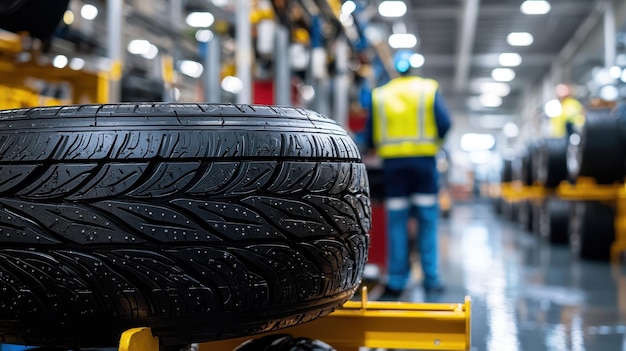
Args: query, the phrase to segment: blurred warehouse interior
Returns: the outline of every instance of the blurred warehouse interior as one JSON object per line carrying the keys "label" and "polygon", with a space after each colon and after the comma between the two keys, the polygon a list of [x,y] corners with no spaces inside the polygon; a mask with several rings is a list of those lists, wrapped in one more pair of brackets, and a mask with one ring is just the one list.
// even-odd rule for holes
{"label": "blurred warehouse interior", "polygon": [[[518,153],[527,141],[547,135],[550,113],[545,109],[555,97],[555,86],[562,82],[570,85],[576,97],[586,106],[614,106],[626,97],[626,5],[625,1],[597,0],[504,1],[496,0],[420,0],[396,1],[362,0],[234,1],[218,0],[71,0],[51,38],[41,35],[41,51],[35,58],[22,51],[16,59],[50,65],[61,71],[108,72],[112,82],[108,101],[204,101],[293,105],[312,109],[332,117],[355,134],[362,128],[366,112],[362,107],[370,89],[390,79],[395,73],[390,66],[390,57],[396,49],[408,48],[415,52],[412,62],[415,72],[438,80],[454,119],[454,128],[445,146],[451,162],[447,181],[467,194],[478,182],[498,180],[502,159]],[[95,102],[74,92],[85,88],[73,87],[53,72],[48,72],[19,83],[64,103]],[[11,108],[24,103],[3,101],[1,108]],[[5,28],[12,9],[5,10]],[[11,28],[15,33],[27,28]]]}

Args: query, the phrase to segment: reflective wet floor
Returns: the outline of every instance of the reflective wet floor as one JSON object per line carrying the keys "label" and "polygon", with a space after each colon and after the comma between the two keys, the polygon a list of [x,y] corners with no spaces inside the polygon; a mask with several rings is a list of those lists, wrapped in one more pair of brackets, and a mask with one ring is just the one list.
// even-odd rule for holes
{"label": "reflective wet floor", "polygon": [[449,219],[441,221],[440,228],[441,273],[447,287],[446,292],[436,298],[425,297],[416,277],[414,287],[403,296],[404,301],[461,302],[466,294],[472,298],[471,330],[472,336],[472,350],[505,351],[527,350],[538,351],[626,350],[626,269],[612,269],[610,263],[582,261],[571,256],[567,246],[555,246],[544,242],[519,228],[518,224],[505,221],[496,215],[489,202],[456,204]]}

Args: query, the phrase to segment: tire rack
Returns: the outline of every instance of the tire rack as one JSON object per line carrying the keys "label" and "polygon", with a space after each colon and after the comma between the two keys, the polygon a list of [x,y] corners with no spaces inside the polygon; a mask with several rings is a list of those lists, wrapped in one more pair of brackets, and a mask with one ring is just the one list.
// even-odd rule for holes
{"label": "tire rack", "polygon": [[[291,334],[297,337],[306,337],[320,340],[329,344],[339,351],[359,350],[359,347],[422,350],[470,350],[470,317],[471,301],[467,295],[464,303],[435,303],[373,302],[367,300],[367,288],[364,286],[361,301],[348,301],[341,308],[326,316],[307,323],[273,332],[248,337],[201,343],[198,348],[199,351],[231,351],[247,340],[272,334]],[[134,328],[124,332],[120,339],[119,351],[159,351],[158,338],[152,335],[150,328]]]}
{"label": "tire rack", "polygon": [[613,204],[616,209],[616,213],[614,225],[615,227],[615,238],[611,248],[611,262],[615,264],[620,262],[620,255],[626,251],[626,184],[597,184],[593,178],[585,178],[581,177],[576,180],[575,184],[571,184],[567,182],[562,182],[557,189],[557,195],[564,200],[571,201],[600,201]]}
{"label": "tire rack", "polygon": [[501,183],[500,188],[500,196],[506,201],[510,203],[520,202],[525,200],[538,202],[543,200],[552,193],[549,189],[541,185],[537,184],[530,186],[526,186],[520,181],[509,182]]}

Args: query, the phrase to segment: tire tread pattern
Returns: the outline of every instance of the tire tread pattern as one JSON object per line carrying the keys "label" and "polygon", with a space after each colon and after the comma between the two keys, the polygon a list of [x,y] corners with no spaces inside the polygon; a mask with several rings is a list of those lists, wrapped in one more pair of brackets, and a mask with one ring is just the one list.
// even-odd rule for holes
{"label": "tire tread pattern", "polygon": [[[120,330],[136,325],[147,325],[167,343],[211,340],[272,330],[314,319],[333,310],[349,298],[358,285],[367,256],[371,219],[367,175],[355,145],[335,123],[309,110],[239,105],[124,104],[27,109],[0,112],[0,161],[0,334],[7,341],[39,345],[95,346],[115,343]],[[62,331],[74,328],[72,334],[86,333],[82,338],[73,338]],[[49,326],[64,323],[64,329]]]}

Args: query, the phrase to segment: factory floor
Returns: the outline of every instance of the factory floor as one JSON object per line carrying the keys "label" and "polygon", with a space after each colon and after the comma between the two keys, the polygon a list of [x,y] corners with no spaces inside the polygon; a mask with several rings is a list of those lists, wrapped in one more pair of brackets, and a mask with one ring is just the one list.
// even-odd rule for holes
{"label": "factory floor", "polygon": [[420,268],[416,267],[411,287],[400,297],[403,302],[462,302],[466,294],[472,298],[471,331],[471,350],[484,351],[551,350],[593,351],[597,350],[626,351],[626,264],[617,269],[606,262],[585,261],[572,257],[567,246],[557,246],[541,241],[531,234],[522,230],[519,225],[502,219],[496,214],[488,200],[455,204],[448,219],[442,219],[440,223],[440,245],[441,275],[448,289],[442,295],[426,296],[420,285]]}

